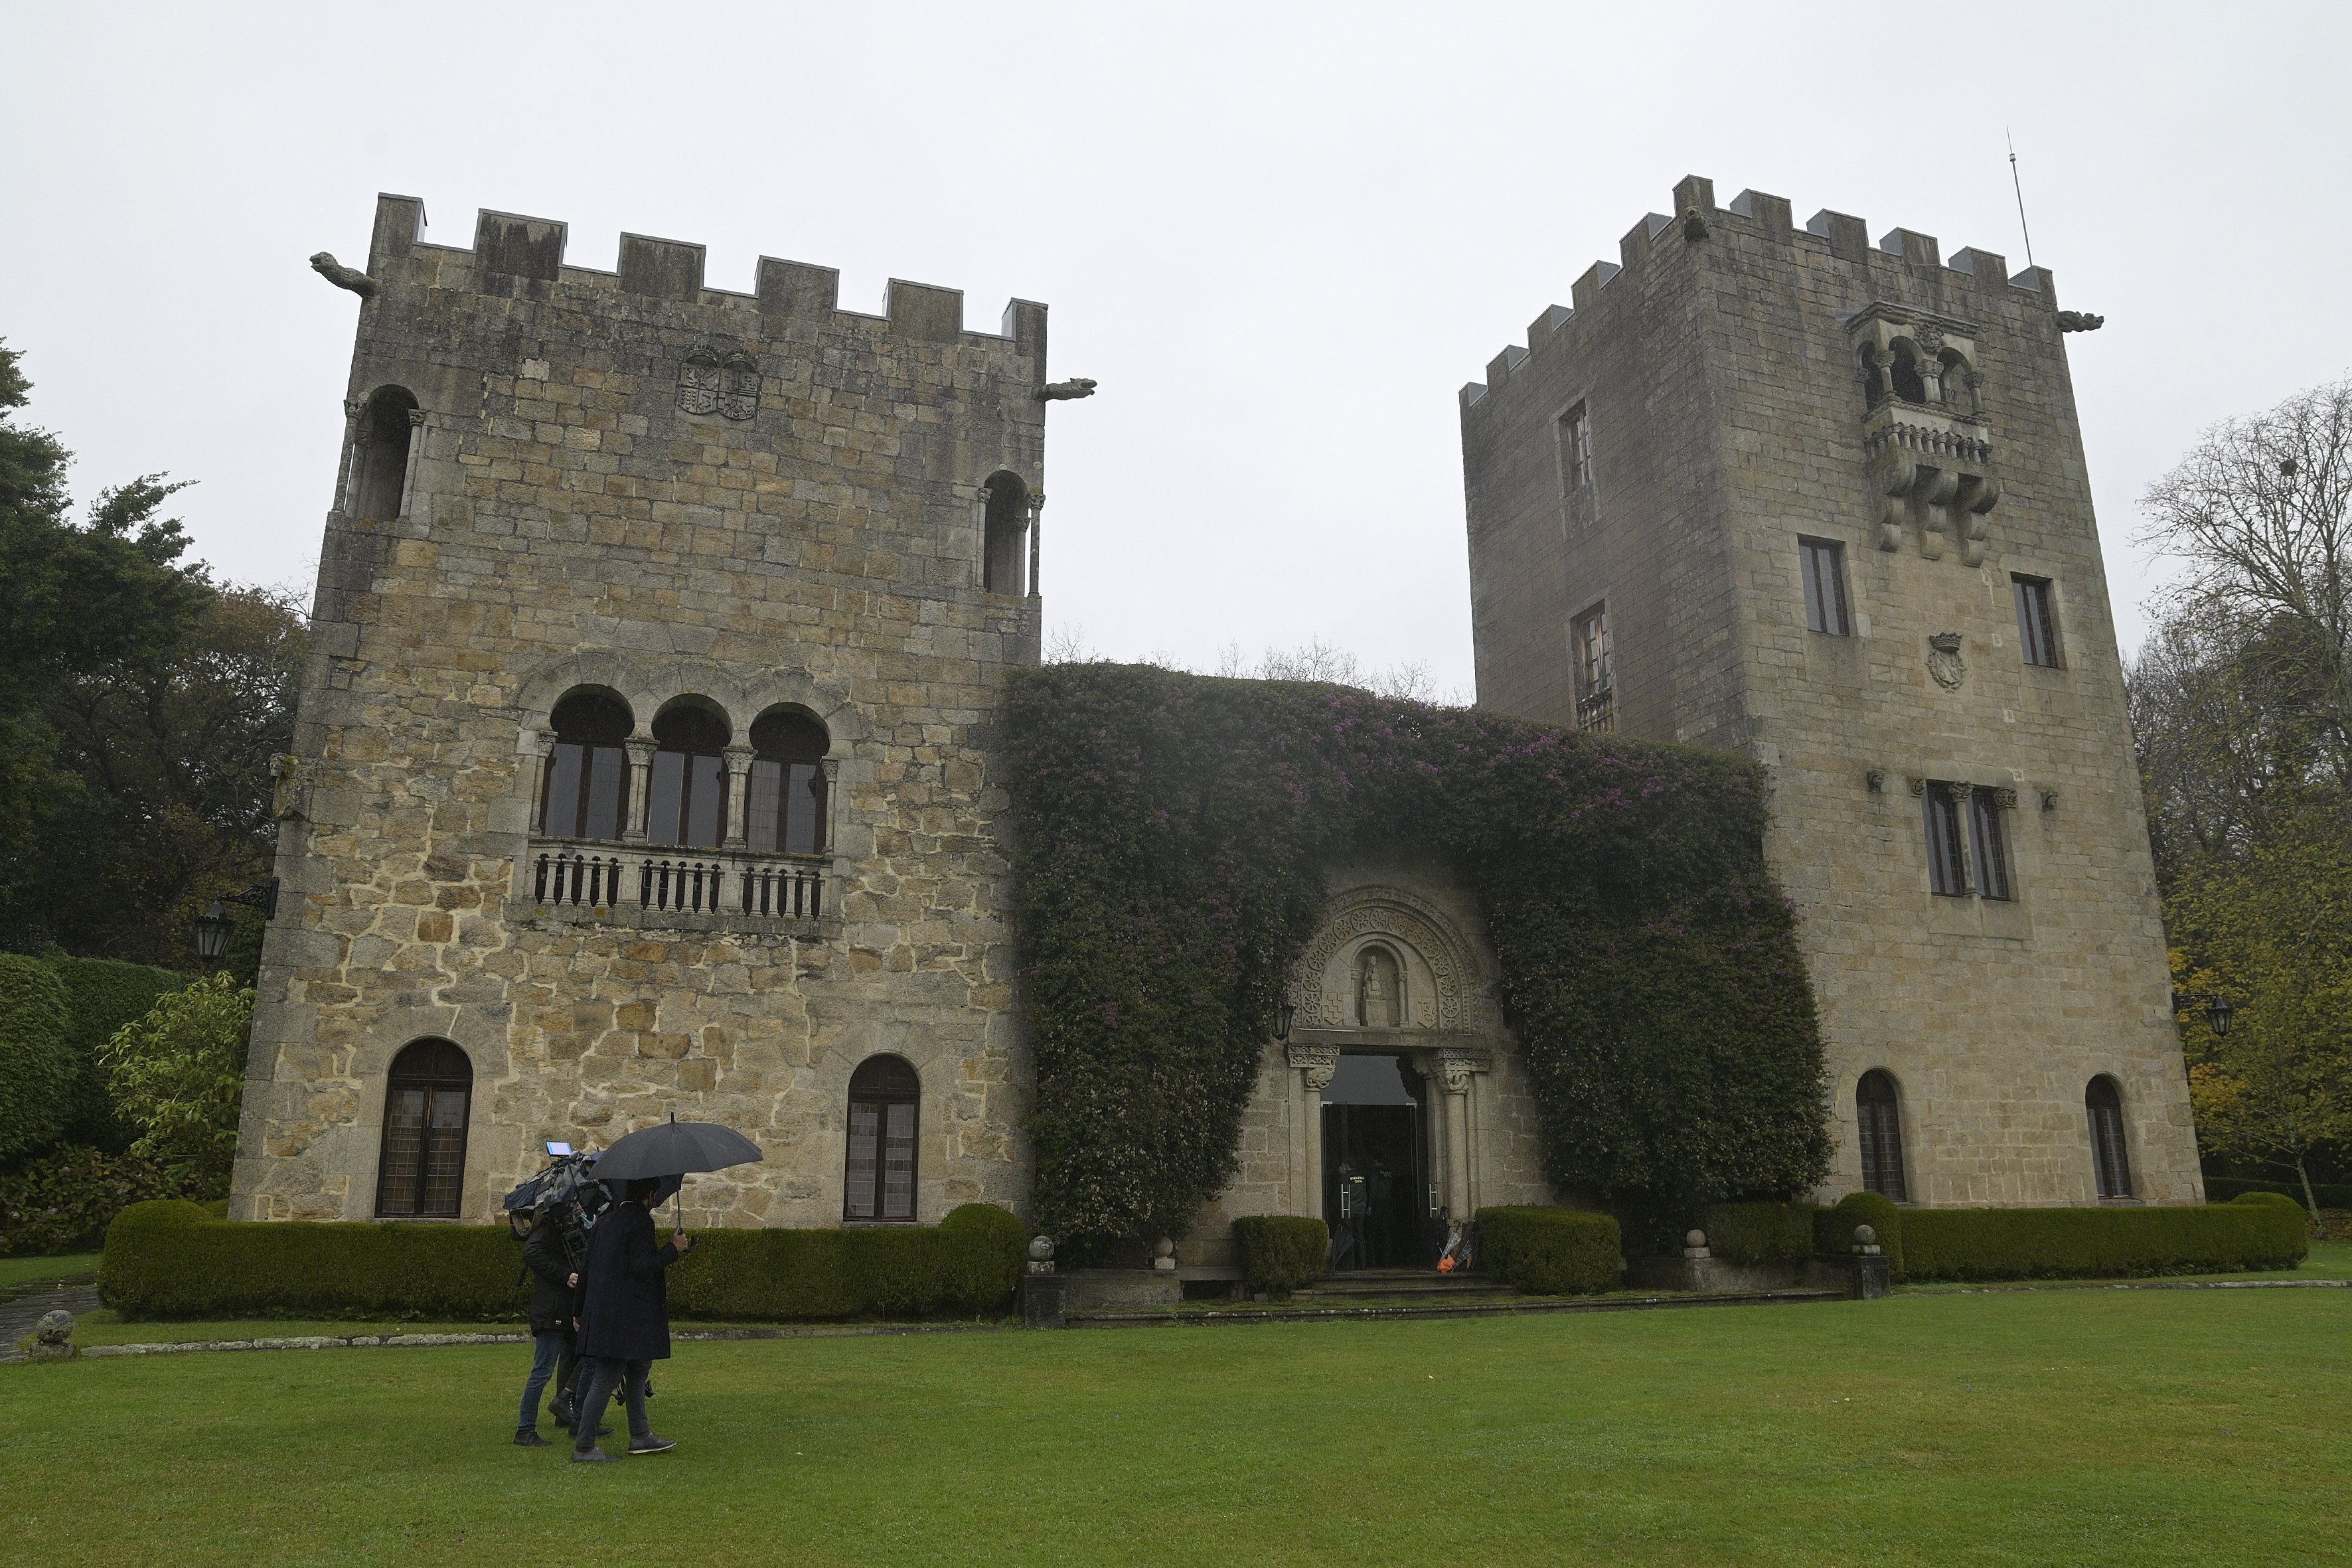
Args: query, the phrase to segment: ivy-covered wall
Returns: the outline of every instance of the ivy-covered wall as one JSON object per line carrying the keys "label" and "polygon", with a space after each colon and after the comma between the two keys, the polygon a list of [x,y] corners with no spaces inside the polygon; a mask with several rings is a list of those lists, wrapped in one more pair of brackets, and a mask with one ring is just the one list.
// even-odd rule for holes
{"label": "ivy-covered wall", "polygon": [[1084,1255],[1183,1227],[1234,1170],[1239,1124],[1292,963],[1318,923],[1325,867],[1349,852],[1403,846],[1452,858],[1477,894],[1500,965],[1503,1006],[1537,1089],[1548,1172],[1559,1187],[1664,1223],[1710,1200],[1797,1194],[1825,1175],[1830,1150],[1822,1047],[1790,909],[1766,874],[1761,847],[1767,806],[1762,770],[1731,754],[1563,731],[1468,710],[1433,708],[1339,687],[1190,676],[1143,666],[1052,665],[1013,677],[1002,742],[1011,807],[1023,998],[1034,1047],[1035,1221]]}

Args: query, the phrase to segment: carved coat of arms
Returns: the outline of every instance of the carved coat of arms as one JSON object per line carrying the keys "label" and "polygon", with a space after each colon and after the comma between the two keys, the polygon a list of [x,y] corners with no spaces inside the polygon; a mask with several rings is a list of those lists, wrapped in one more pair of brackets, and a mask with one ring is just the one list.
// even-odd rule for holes
{"label": "carved coat of arms", "polygon": [[700,415],[717,413],[731,420],[749,420],[758,412],[761,377],[757,361],[740,350],[722,359],[710,348],[698,348],[689,352],[681,364],[677,386],[677,405],[683,412]]}
{"label": "carved coat of arms", "polygon": [[1958,689],[1962,684],[1966,672],[1961,655],[1961,635],[1955,633],[1942,633],[1931,636],[1927,664],[1928,672],[1938,684],[1948,689]]}

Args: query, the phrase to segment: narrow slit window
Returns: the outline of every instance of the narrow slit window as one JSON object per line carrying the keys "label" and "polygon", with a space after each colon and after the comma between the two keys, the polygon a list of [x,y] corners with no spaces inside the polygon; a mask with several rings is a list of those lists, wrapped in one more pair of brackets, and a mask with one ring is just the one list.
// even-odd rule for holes
{"label": "narrow slit window", "polygon": [[1897,1203],[1907,1202],[1898,1100],[1895,1082],[1885,1071],[1874,1069],[1862,1075],[1855,1096],[1864,1184],[1866,1190],[1880,1194]]}
{"label": "narrow slit window", "polygon": [[1814,539],[1800,539],[1801,565],[1808,627],[1814,632],[1842,637],[1851,635],[1851,625],[1843,579],[1843,546],[1841,542]]}
{"label": "narrow slit window", "polygon": [[1613,638],[1606,604],[1595,606],[1576,618],[1571,628],[1572,657],[1574,661],[1577,727],[1580,731],[1613,731]]}
{"label": "narrow slit window", "polygon": [[2049,579],[2013,574],[2012,581],[2023,663],[2030,665],[2056,668],[2059,662],[2052,600],[2052,584]]}
{"label": "narrow slit window", "polygon": [[2013,897],[2007,858],[2002,809],[1996,791],[1979,786],[1969,791],[1970,847],[1980,895],[1987,899],[2007,900]]}
{"label": "narrow slit window", "polygon": [[1586,405],[1580,403],[1559,418],[1558,434],[1563,487],[1570,494],[1583,489],[1591,483],[1592,469],[1591,426]]}
{"label": "narrow slit window", "polygon": [[1969,891],[1967,858],[1962,838],[1960,806],[1954,785],[1929,782],[1922,796],[1932,891],[1938,896],[1959,897]]}
{"label": "narrow slit window", "polygon": [[2128,1199],[2134,1194],[2120,1094],[2113,1079],[2103,1075],[2092,1079],[2086,1089],[2086,1109],[2093,1148],[2097,1194],[2101,1199]]}

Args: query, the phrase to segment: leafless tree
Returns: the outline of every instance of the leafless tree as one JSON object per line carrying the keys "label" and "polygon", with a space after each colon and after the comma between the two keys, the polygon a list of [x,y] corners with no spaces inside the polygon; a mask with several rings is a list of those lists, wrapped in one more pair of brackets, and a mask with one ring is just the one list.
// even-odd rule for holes
{"label": "leafless tree", "polygon": [[2219,426],[2142,500],[2149,522],[2142,537],[2188,562],[2187,601],[2163,617],[2168,622],[2188,617],[2252,632],[2279,680],[2308,692],[2323,729],[2327,762],[2340,784],[2352,784],[2352,379],[2307,391],[2261,415]]}

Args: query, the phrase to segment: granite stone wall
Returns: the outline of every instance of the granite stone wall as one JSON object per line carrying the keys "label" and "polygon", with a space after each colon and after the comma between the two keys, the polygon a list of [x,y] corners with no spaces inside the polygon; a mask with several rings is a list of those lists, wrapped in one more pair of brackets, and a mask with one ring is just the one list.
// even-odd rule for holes
{"label": "granite stone wall", "polygon": [[[388,1067],[411,1041],[454,1040],[474,1072],[460,1218],[483,1219],[552,1138],[597,1144],[670,1113],[736,1125],[769,1150],[767,1162],[689,1186],[687,1217],[700,1224],[836,1224],[843,1215],[845,1086],[857,1063],[880,1051],[904,1056],[921,1076],[919,1218],[969,1200],[1021,1201],[1024,1048],[1013,998],[988,719],[1003,671],[1038,654],[1034,579],[982,586],[985,486],[1032,524],[1042,495],[1045,308],[1015,301],[999,335],[963,330],[958,293],[894,281],[881,317],[840,310],[830,270],[763,258],[751,296],[704,287],[700,247],[625,236],[616,274],[564,265],[562,225],[485,212],[470,251],[419,241],[420,204],[381,199],[349,385],[345,461],[326,531],[295,752],[280,763],[282,906],[266,943],[232,1215],[358,1219],[373,1215]],[[629,707],[641,766],[657,713],[683,700],[719,717],[740,798],[730,845],[690,856],[630,837],[589,849],[625,871],[618,896],[554,898],[538,860],[573,848],[534,834],[551,710],[569,690],[603,690]],[[830,735],[832,841],[825,857],[754,856],[741,841],[740,784],[751,724],[777,708],[819,719]],[[714,876],[715,898],[640,895],[640,871],[693,858]],[[823,890],[819,905],[741,907],[746,878],[785,876]],[[413,399],[405,458],[383,415]]]}
{"label": "granite stone wall", "polygon": [[[1872,245],[1861,219],[1826,211],[1799,228],[1785,199],[1750,192],[1724,207],[1696,177],[1623,239],[1620,265],[1601,264],[1462,395],[1479,700],[1537,720],[1576,721],[1567,625],[1584,606],[1606,601],[1615,638],[1615,725],[1631,732],[1745,751],[1773,770],[1772,868],[1798,906],[1827,1039],[1841,1146],[1826,1198],[1861,1184],[1854,1096],[1860,1075],[1879,1068],[1897,1081],[1911,1200],[1935,1205],[2095,1202],[2084,1092],[2095,1074],[2120,1086],[2138,1199],[2194,1203],[2202,1194],[2116,641],[2053,278],[1973,248],[1943,264],[1935,237],[1897,228]],[[1998,791],[2014,899],[1931,893],[1922,791],[1941,783]],[[1845,636],[1808,629],[1799,539],[1842,544],[1851,626]],[[2061,651],[2054,668],[2023,661],[2011,579],[2020,574],[2051,582]],[[1558,453],[1560,414],[1580,402],[1591,411],[1594,493],[1567,494]],[[1884,381],[1900,354],[1940,364],[1941,380],[1901,395]]]}

